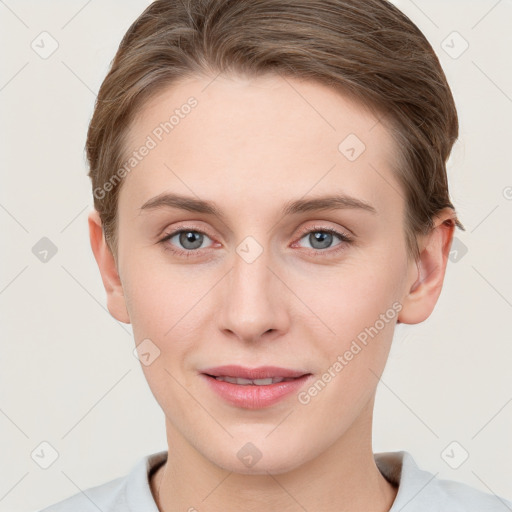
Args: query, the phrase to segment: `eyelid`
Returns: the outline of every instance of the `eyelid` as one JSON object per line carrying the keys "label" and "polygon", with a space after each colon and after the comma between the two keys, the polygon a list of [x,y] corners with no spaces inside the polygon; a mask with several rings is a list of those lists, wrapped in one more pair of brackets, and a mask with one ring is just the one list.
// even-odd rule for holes
{"label": "eyelid", "polygon": [[[215,238],[205,229],[199,228],[188,223],[174,228],[159,238],[158,243],[163,243],[166,249],[176,254],[188,257],[193,257],[200,254],[202,251],[210,249],[215,243]],[[315,232],[323,232],[330,233],[340,238],[341,242],[333,247],[325,249],[303,248],[307,251],[320,255],[323,253],[331,255],[343,250],[346,245],[353,243],[355,237],[344,232],[339,228],[335,228],[316,224],[304,227],[299,230],[299,237],[292,243],[292,247],[306,235]],[[165,243],[178,234],[191,231],[205,235],[209,238],[214,241],[213,245],[206,248],[190,250],[182,249],[175,246],[171,248]]]}
{"label": "eyelid", "polygon": [[310,225],[304,228],[301,228],[299,231],[300,236],[299,239],[303,237],[303,236],[312,232],[316,232],[321,231],[330,233],[335,234],[341,238],[348,241],[353,239],[353,235],[344,232],[339,228],[334,228],[324,225],[320,225],[316,224],[314,225]]}
{"label": "eyelid", "polygon": [[340,243],[325,249],[317,249],[310,247],[303,247],[304,251],[311,256],[315,257],[334,258],[339,256],[352,245],[355,243],[355,236],[352,236],[345,233],[339,228],[334,228],[326,226],[322,226],[317,224],[312,226],[308,226],[300,230],[300,235],[298,239],[292,243],[292,247],[296,246],[300,241],[304,237],[311,233],[318,232],[330,233],[332,235],[336,236],[340,239]]}
{"label": "eyelid", "polygon": [[[207,230],[187,223],[168,230],[164,230],[157,243],[163,242],[169,240],[178,234],[189,231],[199,233],[208,237],[214,241],[215,237],[210,234]],[[190,250],[185,252],[196,252],[200,249],[197,249],[193,251]]]}

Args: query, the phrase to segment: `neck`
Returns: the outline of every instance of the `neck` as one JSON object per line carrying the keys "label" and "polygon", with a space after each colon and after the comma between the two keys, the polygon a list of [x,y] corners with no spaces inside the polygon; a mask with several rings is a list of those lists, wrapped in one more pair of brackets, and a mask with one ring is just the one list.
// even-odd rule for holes
{"label": "neck", "polygon": [[159,468],[151,482],[153,494],[161,512],[194,511],[211,512],[221,510],[228,512],[242,509],[251,512],[266,512],[270,509],[285,512],[302,512],[306,510],[322,510],[328,512],[354,512],[361,511],[388,512],[396,496],[397,489],[384,478],[376,466],[371,446],[371,429],[373,402],[368,406],[369,414],[363,415],[333,444],[315,458],[288,472],[276,474],[254,475],[230,472],[214,464],[191,446],[171,424],[167,423],[167,436],[170,449],[166,463]]}

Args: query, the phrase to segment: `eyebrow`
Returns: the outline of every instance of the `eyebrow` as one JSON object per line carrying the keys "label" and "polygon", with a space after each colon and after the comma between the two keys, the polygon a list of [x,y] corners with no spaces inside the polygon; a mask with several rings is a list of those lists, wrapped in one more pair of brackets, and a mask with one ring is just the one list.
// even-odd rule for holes
{"label": "eyebrow", "polygon": [[[354,197],[343,194],[337,194],[305,199],[300,199],[287,202],[282,209],[282,216],[298,214],[306,212],[315,211],[343,209],[355,209],[376,214],[377,210],[369,203]],[[164,208],[175,208],[197,213],[207,214],[216,216],[221,219],[225,220],[225,215],[213,202],[173,193],[164,193],[147,200],[140,209],[142,214],[143,211],[157,210]]]}

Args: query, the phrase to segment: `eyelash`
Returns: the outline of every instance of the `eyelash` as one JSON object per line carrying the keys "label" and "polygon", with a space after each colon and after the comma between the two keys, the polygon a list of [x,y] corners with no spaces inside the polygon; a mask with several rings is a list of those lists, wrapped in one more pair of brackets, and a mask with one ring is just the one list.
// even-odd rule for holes
{"label": "eyelash", "polygon": [[[305,248],[309,251],[313,251],[313,256],[318,256],[323,253],[329,253],[330,256],[336,255],[341,251],[345,249],[346,244],[350,244],[353,243],[353,238],[332,228],[328,228],[321,226],[313,226],[300,231],[300,236],[297,241],[300,241],[306,235],[317,232],[328,233],[336,236],[340,238],[341,242],[333,248],[321,249],[313,249]],[[164,237],[158,241],[163,244],[165,249],[170,251],[175,254],[187,258],[196,257],[198,252],[201,249],[186,250],[178,249],[166,243],[168,241],[176,235],[185,232],[192,232],[201,234],[212,238],[208,233],[190,226],[183,226],[164,236]]]}

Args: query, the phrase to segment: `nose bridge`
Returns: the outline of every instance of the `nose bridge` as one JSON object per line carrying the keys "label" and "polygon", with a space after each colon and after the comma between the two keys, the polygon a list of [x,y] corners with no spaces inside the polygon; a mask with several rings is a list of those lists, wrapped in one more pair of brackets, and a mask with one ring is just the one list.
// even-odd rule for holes
{"label": "nose bridge", "polygon": [[233,267],[227,278],[224,293],[224,298],[219,316],[219,328],[233,332],[238,338],[248,341],[256,340],[269,330],[280,331],[285,328],[287,315],[285,310],[286,298],[281,296],[282,286],[269,268],[273,266],[270,250],[266,249],[252,237],[247,237],[237,246],[233,259]]}

